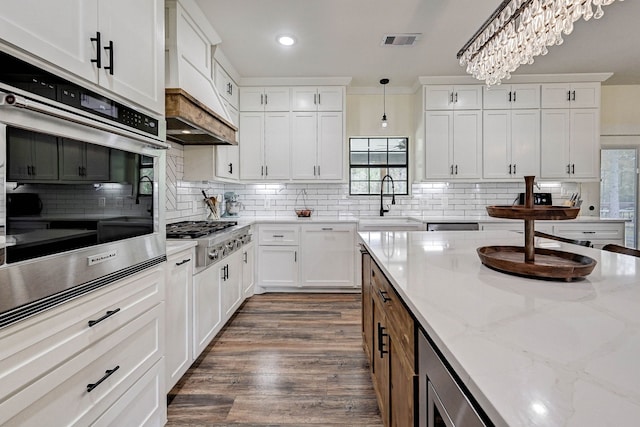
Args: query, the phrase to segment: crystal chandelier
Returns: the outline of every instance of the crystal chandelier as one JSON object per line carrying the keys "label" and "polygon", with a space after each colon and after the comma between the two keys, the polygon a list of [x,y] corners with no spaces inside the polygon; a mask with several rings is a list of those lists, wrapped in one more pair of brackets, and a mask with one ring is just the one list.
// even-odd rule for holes
{"label": "crystal chandelier", "polygon": [[562,36],[572,34],[574,22],[582,17],[586,21],[601,18],[604,13],[602,7],[612,3],[616,0],[504,0],[489,18],[457,54],[461,66],[466,66],[466,71],[479,80],[485,80],[488,86],[500,84],[501,80],[510,78],[511,74],[522,64],[533,64],[535,56],[548,54],[547,46],[563,44]]}

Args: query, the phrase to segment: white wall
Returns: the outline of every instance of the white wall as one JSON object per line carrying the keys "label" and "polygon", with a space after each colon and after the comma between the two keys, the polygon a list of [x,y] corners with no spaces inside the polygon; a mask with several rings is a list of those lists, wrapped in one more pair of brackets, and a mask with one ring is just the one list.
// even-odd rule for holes
{"label": "white wall", "polygon": [[[601,135],[640,135],[640,85],[611,86],[603,84],[601,94]],[[602,144],[610,144],[608,140]]]}

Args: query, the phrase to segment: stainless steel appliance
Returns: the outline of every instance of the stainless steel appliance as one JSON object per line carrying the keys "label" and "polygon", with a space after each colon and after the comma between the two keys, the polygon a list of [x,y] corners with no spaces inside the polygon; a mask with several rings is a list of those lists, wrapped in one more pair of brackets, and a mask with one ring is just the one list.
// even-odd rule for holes
{"label": "stainless steel appliance", "polygon": [[[113,100],[0,52],[0,171],[0,327],[7,325],[161,262],[165,260],[164,196],[165,162],[164,121],[121,102]],[[123,216],[136,223],[136,232],[126,232],[106,243],[99,237],[98,222]],[[89,153],[100,152],[104,157],[105,175],[98,178],[90,175],[86,164],[66,168],[71,151],[86,162]],[[152,194],[147,194],[144,207],[133,204],[140,174],[153,175]],[[124,191],[123,195],[112,203],[108,197],[111,191]],[[37,194],[42,200],[42,206],[36,202],[28,193]],[[143,158],[149,160],[144,166],[138,161]],[[53,204],[52,194],[60,193]]]}
{"label": "stainless steel appliance", "polygon": [[240,225],[235,221],[184,221],[167,225],[167,238],[186,239],[196,239],[197,243],[196,250],[196,269],[202,269],[221,260],[251,241],[252,239],[251,229],[249,225]]}
{"label": "stainless steel appliance", "polygon": [[433,223],[427,223],[427,231],[475,231],[479,230],[479,224],[476,222],[435,222]]}
{"label": "stainless steel appliance", "polygon": [[[534,205],[552,205],[552,197],[551,193],[533,193]],[[518,200],[518,205],[525,205],[525,193],[519,193]]]}

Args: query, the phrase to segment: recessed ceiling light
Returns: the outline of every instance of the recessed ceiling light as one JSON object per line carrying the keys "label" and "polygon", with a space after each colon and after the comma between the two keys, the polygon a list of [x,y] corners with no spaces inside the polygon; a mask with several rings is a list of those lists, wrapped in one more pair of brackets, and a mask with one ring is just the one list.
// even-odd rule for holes
{"label": "recessed ceiling light", "polygon": [[296,43],[296,41],[294,37],[289,35],[281,35],[277,37],[278,44],[279,43],[284,46],[290,46]]}

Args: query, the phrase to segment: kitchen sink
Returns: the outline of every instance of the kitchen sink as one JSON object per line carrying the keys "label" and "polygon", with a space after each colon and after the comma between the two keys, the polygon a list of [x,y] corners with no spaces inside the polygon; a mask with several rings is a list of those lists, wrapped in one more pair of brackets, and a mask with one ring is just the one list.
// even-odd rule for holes
{"label": "kitchen sink", "polygon": [[379,218],[363,218],[359,220],[358,227],[358,231],[423,231],[427,229],[423,221],[411,218],[403,217],[381,217]]}

